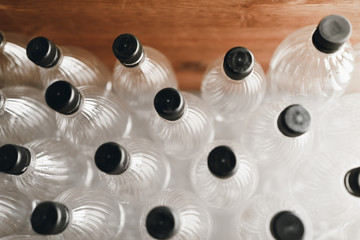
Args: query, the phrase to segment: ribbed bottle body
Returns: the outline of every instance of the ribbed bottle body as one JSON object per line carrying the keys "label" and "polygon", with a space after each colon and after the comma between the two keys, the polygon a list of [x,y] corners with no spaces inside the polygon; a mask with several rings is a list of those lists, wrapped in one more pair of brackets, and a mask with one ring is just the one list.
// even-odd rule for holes
{"label": "ribbed bottle body", "polygon": [[201,150],[203,146],[211,141],[214,137],[214,126],[212,112],[206,103],[201,99],[189,93],[181,92],[185,102],[185,109],[181,118],[174,121],[167,120],[161,117],[154,111],[153,112],[150,119],[150,135],[152,139],[156,141],[165,153],[180,159],[189,159],[190,156]]}
{"label": "ribbed bottle body", "polygon": [[83,86],[78,88],[82,95],[82,102],[79,110],[70,115],[67,115],[56,113],[56,121],[60,135],[65,139],[85,150],[91,151],[104,142],[114,139],[119,138],[130,131],[131,125],[131,119],[124,106],[118,98],[113,93],[95,87],[87,86]]}
{"label": "ribbed bottle body", "polygon": [[[313,230],[312,223],[305,209],[299,204],[288,199],[284,199],[274,195],[259,195],[252,199],[248,206],[244,210],[241,215],[237,220],[238,228],[238,232],[240,239],[263,240],[276,239],[273,235],[271,231],[271,223],[273,218],[278,214],[282,212],[289,212],[296,216],[302,223],[304,230],[303,237],[298,239],[309,240],[313,239]],[[294,226],[289,226],[288,232],[295,231]]]}
{"label": "ribbed bottle body", "polygon": [[322,53],[314,47],[312,40],[312,36],[317,26],[307,26],[295,32],[286,38],[278,47],[274,53],[270,62],[268,73],[268,77],[272,92],[285,95],[300,96],[306,98],[310,98],[314,101],[326,101],[340,96],[345,90],[350,81],[352,72],[354,68],[354,56],[350,41],[348,41],[337,51],[333,53]]}
{"label": "ribbed bottle body", "polygon": [[3,237],[15,234],[20,234],[18,233],[26,227],[27,220],[26,218],[31,210],[31,202],[26,195],[21,192],[14,186],[10,184],[1,184],[0,203],[0,237]]}
{"label": "ribbed bottle body", "polygon": [[2,238],[0,238],[2,240],[41,240],[41,239],[45,240],[47,239],[46,236],[41,237],[41,236],[24,235],[11,235],[13,236],[9,236]]}
{"label": "ribbed bottle body", "polygon": [[354,69],[351,76],[351,81],[346,90],[346,93],[351,93],[360,92],[360,80],[359,82],[360,76],[360,43],[358,43],[353,46],[354,54]]}
{"label": "ribbed bottle body", "polygon": [[360,93],[353,93],[342,97],[337,101],[333,104],[332,108],[325,113],[323,117],[323,124],[319,125],[318,138],[323,150],[326,151],[334,149],[338,149],[340,151],[355,153],[356,152],[360,153],[357,143],[360,141],[360,137],[358,133],[360,129]]}
{"label": "ribbed bottle body", "polygon": [[[40,100],[41,92],[33,88],[27,87],[9,87],[1,90],[0,93],[0,145],[11,143],[18,144],[24,144],[35,139],[54,136],[56,131],[56,127],[55,116],[51,109],[50,109]],[[34,97],[37,92],[37,98]]]}
{"label": "ribbed bottle body", "polygon": [[290,137],[286,136],[279,130],[278,121],[279,116],[284,109],[288,106],[288,102],[277,101],[270,101],[263,105],[252,114],[247,121],[247,127],[243,136],[242,141],[248,148],[255,158],[258,164],[267,166],[279,164],[295,164],[301,157],[305,153],[311,150],[314,140],[314,133],[311,124],[308,131],[301,135],[296,137]]}
{"label": "ribbed bottle body", "polygon": [[[192,185],[199,197],[201,198],[211,207],[219,209],[227,209],[238,208],[244,204],[254,193],[257,187],[258,181],[258,171],[254,160],[246,152],[246,151],[233,142],[224,140],[219,140],[214,142],[203,148],[203,151],[193,163],[191,167],[191,177]],[[226,178],[221,178],[213,174],[210,170],[208,164],[208,155],[214,148],[220,146],[225,146],[231,149],[235,155],[236,159],[236,164],[234,172],[232,175]]]}
{"label": "ribbed bottle body", "polygon": [[212,222],[209,214],[199,199],[189,192],[180,190],[169,189],[158,193],[155,197],[149,200],[144,207],[142,212],[140,228],[142,239],[153,239],[147,231],[145,224],[146,218],[149,212],[154,208],[160,206],[166,206],[173,210],[177,215],[179,223],[177,234],[168,239],[185,240],[190,239],[197,240],[204,239],[209,239],[212,229]]}
{"label": "ribbed bottle body", "polygon": [[86,163],[87,159],[76,149],[70,144],[62,140],[50,139],[39,139],[23,145],[31,152],[31,157],[30,164],[25,172],[19,175],[12,175],[12,180],[22,193],[23,192],[34,199],[45,200],[51,200],[61,193],[70,188],[77,185],[84,185],[86,173]]}
{"label": "ribbed bottle body", "polygon": [[87,50],[75,47],[62,47],[59,48],[62,55],[59,61],[55,66],[48,68],[40,68],[40,72],[42,80],[43,85],[45,88],[53,82],[59,80],[65,80],[69,82],[76,87],[90,85],[99,87],[104,89],[111,80],[111,72],[103,63]]}
{"label": "ribbed bottle body", "polygon": [[39,71],[39,68],[28,59],[26,53],[26,44],[29,39],[25,36],[19,34],[11,33],[2,34],[4,39],[0,44],[0,88],[11,86],[30,86],[41,89],[42,87]]}
{"label": "ribbed bottle body", "polygon": [[133,67],[126,67],[117,61],[114,68],[113,77],[113,90],[121,99],[127,103],[130,108],[139,111],[143,111],[150,112],[152,108],[152,105],[155,94],[160,90],[166,87],[170,87],[177,88],[177,82],[175,74],[169,61],[164,55],[157,50],[150,47],[144,46],[143,48],[144,54],[143,58],[137,66]]}
{"label": "ribbed bottle body", "polygon": [[132,202],[142,201],[143,202],[148,200],[148,198],[154,195],[159,191],[163,189],[168,185],[170,177],[170,168],[167,160],[163,153],[152,144],[149,140],[138,138],[124,138],[115,141],[120,145],[129,153],[129,166],[123,173],[116,175],[108,174],[104,172],[98,171],[100,180],[109,188],[111,193],[120,199]]}
{"label": "ribbed bottle body", "polygon": [[201,90],[201,95],[203,99],[207,101],[214,111],[217,119],[226,122],[233,122],[244,118],[259,106],[264,97],[266,89],[266,81],[264,71],[258,62],[255,62],[253,71],[250,75],[241,80],[233,80],[226,75],[223,68],[223,57],[218,59],[209,66],[202,81]]}
{"label": "ribbed bottle body", "polygon": [[359,158],[346,153],[322,153],[309,157],[305,163],[298,168],[293,178],[292,187],[292,194],[308,211],[312,218],[316,220],[322,220],[331,223],[331,222],[348,221],[355,218],[360,208],[359,202],[359,197],[353,195],[347,190],[348,183],[347,174],[350,170],[360,167]]}
{"label": "ribbed bottle body", "polygon": [[344,240],[360,239],[360,232],[359,227],[358,227],[360,223],[360,219],[358,217],[357,219],[346,224],[343,228],[341,233],[344,234],[341,236],[344,236]]}
{"label": "ribbed bottle body", "polygon": [[109,239],[117,239],[117,238],[121,231],[125,220],[122,205],[113,196],[106,192],[93,188],[72,188],[56,197],[54,201],[65,205],[68,209],[70,213],[70,218],[69,223],[66,228],[62,233],[55,235],[48,235],[48,240],[61,240],[70,239],[79,240],[86,239],[90,240]]}

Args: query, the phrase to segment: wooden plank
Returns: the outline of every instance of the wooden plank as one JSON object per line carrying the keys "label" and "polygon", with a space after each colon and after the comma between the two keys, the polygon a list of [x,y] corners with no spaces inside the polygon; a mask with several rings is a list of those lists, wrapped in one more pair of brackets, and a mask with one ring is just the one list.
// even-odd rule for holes
{"label": "wooden plank", "polygon": [[222,1],[200,0],[196,1],[182,0],[175,1],[125,0],[84,0],[80,1],[40,0],[35,1],[27,0],[0,0],[0,30],[20,32],[32,36],[44,35],[60,45],[76,45],[88,49],[100,58],[112,69],[115,59],[111,51],[112,40],[119,34],[127,32],[137,35],[142,43],[158,49],[164,53],[171,61],[176,71],[182,89],[199,89],[202,76],[208,64],[234,46],[238,45],[247,47],[252,50],[256,58],[266,70],[272,54],[278,44],[289,34],[297,29],[307,25],[317,24],[321,18],[329,14],[341,14],[347,17],[353,24],[353,31],[352,42],[358,42],[360,38],[360,18],[358,13],[360,9],[360,1],[268,1],[234,0]]}

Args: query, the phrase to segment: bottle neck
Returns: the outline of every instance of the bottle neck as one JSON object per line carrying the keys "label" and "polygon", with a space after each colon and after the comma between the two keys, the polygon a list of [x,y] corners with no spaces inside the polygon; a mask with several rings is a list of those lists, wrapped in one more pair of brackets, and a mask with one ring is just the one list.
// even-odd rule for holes
{"label": "bottle neck", "polygon": [[143,49],[141,55],[138,60],[133,63],[128,63],[130,64],[120,62],[122,65],[128,68],[136,68],[142,64],[143,64],[144,60],[145,58],[146,60],[146,55],[144,51]]}
{"label": "bottle neck", "polygon": [[0,117],[5,111],[5,107],[6,97],[3,91],[0,90]]}

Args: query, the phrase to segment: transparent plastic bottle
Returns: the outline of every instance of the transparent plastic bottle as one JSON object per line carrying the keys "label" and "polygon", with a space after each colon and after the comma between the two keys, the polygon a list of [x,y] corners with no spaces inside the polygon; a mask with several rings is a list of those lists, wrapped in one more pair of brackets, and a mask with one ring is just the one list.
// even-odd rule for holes
{"label": "transparent plastic bottle", "polygon": [[287,105],[287,102],[277,101],[279,102],[269,102],[263,105],[251,115],[248,121],[248,125],[246,129],[242,140],[254,156],[259,165],[273,166],[283,164],[294,164],[301,158],[302,154],[306,153],[312,148],[314,140],[314,135],[311,123],[312,117],[308,110],[301,105],[297,104]]}
{"label": "transparent plastic bottle", "polygon": [[121,34],[114,40],[112,49],[114,54],[118,60],[115,65],[113,75],[113,89],[115,93],[129,105],[132,110],[151,112],[152,106],[152,102],[156,93],[163,88],[170,87],[177,88],[177,81],[174,72],[168,59],[161,53],[155,49],[147,46],[143,46],[135,36],[127,33],[128,34]]}
{"label": "transparent plastic bottle", "polygon": [[123,208],[121,204],[111,195],[108,192],[93,188],[71,188],[57,197],[52,201],[40,202],[33,211],[30,220],[32,230],[41,235],[47,235],[47,240],[62,240],[66,239],[81,240],[117,239],[122,230],[124,220]]}
{"label": "transparent plastic bottle", "polygon": [[199,199],[196,198],[192,193],[185,191],[170,189],[158,193],[154,198],[153,198],[147,202],[142,212],[140,228],[142,239],[163,239],[184,240],[193,239],[191,240],[209,239],[212,231],[212,224],[211,217]]}
{"label": "transparent plastic bottle", "polygon": [[268,77],[272,92],[287,95],[301,96],[316,101],[328,100],[341,95],[349,83],[354,66],[354,60],[353,51],[349,39],[351,35],[352,28],[350,23],[345,17],[337,15],[329,15],[321,20],[318,26],[311,26],[305,27],[295,32],[286,38],[278,47],[274,53],[270,62],[268,73]]}
{"label": "transparent plastic bottle", "polygon": [[232,122],[237,121],[244,118],[260,105],[264,97],[266,89],[266,81],[264,72],[260,64],[256,62],[254,56],[248,49],[241,47],[234,47],[227,52],[225,56],[218,59],[209,66],[202,81],[201,90],[201,97],[210,103],[216,115],[216,119],[221,121]]}
{"label": "transparent plastic bottle", "polygon": [[14,87],[5,88],[0,90],[0,145],[9,143],[20,144],[24,144],[35,139],[54,136],[56,131],[55,115],[41,100],[40,102],[41,91],[30,87]]}
{"label": "transparent plastic bottle", "polygon": [[308,214],[302,206],[291,200],[286,200],[277,196],[271,195],[259,195],[252,199],[252,200],[242,213],[240,218],[236,219],[239,232],[239,239],[266,240],[313,240],[313,226]]}
{"label": "transparent plastic bottle", "polygon": [[107,67],[102,62],[89,52],[84,49],[73,47],[59,47],[45,37],[36,37],[29,42],[26,48],[27,57],[34,63],[40,67],[40,72],[43,86],[45,88],[53,82],[59,80],[66,80],[75,86],[91,85],[103,88],[107,86],[110,88],[111,80],[111,73]]}
{"label": "transparent plastic bottle", "polygon": [[104,142],[115,139],[127,134],[131,128],[131,119],[122,103],[114,94],[109,91],[90,86],[84,86],[76,88],[67,81],[56,81],[49,86],[46,90],[45,97],[47,103],[49,107],[56,111],[56,120],[59,132],[61,136],[87,152],[92,151]]}
{"label": "transparent plastic bottle", "polygon": [[30,62],[26,55],[26,51],[25,47],[29,37],[20,34],[14,33],[6,33],[0,32],[0,88],[17,85],[18,86],[22,85],[35,87],[42,89],[42,84],[40,78],[39,71],[38,67]]}
{"label": "transparent plastic bottle", "polygon": [[357,217],[360,207],[359,201],[360,195],[360,186],[358,181],[360,174],[360,158],[351,155],[347,153],[320,153],[312,156],[298,168],[291,183],[293,196],[307,209],[312,218],[317,221],[336,222],[336,223],[349,221]]}
{"label": "transparent plastic bottle", "polygon": [[214,129],[212,112],[203,100],[187,92],[179,92],[178,90],[171,88],[166,88],[159,91],[154,98],[154,106],[155,110],[150,119],[150,137],[157,142],[167,154],[175,157],[179,159],[188,159],[214,138]]}
{"label": "transparent plastic bottle", "polygon": [[86,173],[86,158],[76,149],[70,144],[64,141],[52,139],[35,140],[22,146],[11,144],[7,144],[0,147],[0,171],[11,176],[11,178],[20,191],[34,199],[47,200],[52,199],[64,191],[76,185],[84,185]]}
{"label": "transparent plastic bottle", "polygon": [[15,185],[9,184],[1,184],[0,199],[0,237],[3,237],[15,234],[21,234],[21,232],[25,227],[27,223],[27,219],[26,218],[31,210],[32,205],[31,201],[27,196],[16,189]]}
{"label": "transparent plastic bottle", "polygon": [[99,178],[102,183],[109,188],[110,192],[119,198],[130,202],[141,201],[146,201],[152,196],[169,185],[170,171],[169,164],[163,153],[156,148],[149,140],[137,138],[125,138],[112,142],[107,142],[98,147],[95,156],[95,163],[98,169]]}
{"label": "transparent plastic bottle", "polygon": [[239,208],[253,195],[257,187],[258,179],[258,171],[254,160],[242,149],[234,142],[224,140],[220,140],[212,143],[205,147],[202,154],[193,162],[191,169],[191,178],[193,187],[200,198],[201,198],[211,207],[221,209]]}
{"label": "transparent plastic bottle", "polygon": [[319,127],[318,136],[319,141],[318,141],[321,145],[323,151],[334,149],[338,149],[338,151],[348,152],[355,153],[360,153],[360,148],[359,150],[358,144],[360,140],[360,136],[358,133],[360,130],[360,93],[355,93],[343,96],[336,101],[332,106],[332,108],[327,111],[322,118],[324,123],[324,124],[317,126]]}

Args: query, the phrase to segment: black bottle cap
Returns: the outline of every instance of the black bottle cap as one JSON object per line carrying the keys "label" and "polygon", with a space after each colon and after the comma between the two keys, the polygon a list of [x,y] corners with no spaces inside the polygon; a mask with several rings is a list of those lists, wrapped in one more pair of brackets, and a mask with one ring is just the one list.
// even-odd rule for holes
{"label": "black bottle cap", "polygon": [[234,80],[241,80],[248,76],[252,71],[254,67],[254,57],[250,50],[246,48],[242,47],[234,47],[227,52],[224,58],[223,64],[223,68],[225,72],[228,77]]}
{"label": "black bottle cap", "polygon": [[360,168],[356,168],[354,169],[350,169],[352,170],[348,171],[344,178],[345,186],[348,192],[354,196],[359,197],[360,197]]}
{"label": "black bottle cap", "polygon": [[25,172],[31,161],[31,156],[30,152],[27,148],[20,146],[19,146],[12,144],[7,144],[0,147],[0,171],[6,173],[15,175],[19,175]]}
{"label": "black bottle cap", "polygon": [[178,220],[173,212],[169,207],[163,206],[159,206],[154,208],[148,213],[146,220],[146,228],[149,235],[156,239],[168,239],[172,237],[177,233],[178,229]]}
{"label": "black bottle cap", "polygon": [[0,45],[1,45],[4,39],[3,33],[0,31]]}
{"label": "black bottle cap", "polygon": [[45,100],[49,107],[58,112],[62,114],[69,115],[73,114],[79,109],[81,102],[82,97],[79,91],[72,85],[69,82],[60,80],[62,81],[57,81],[53,83],[46,89],[45,96]]}
{"label": "black bottle cap", "polygon": [[119,61],[125,66],[129,67],[133,67],[137,66],[140,61],[143,54],[143,49],[142,45],[137,38],[134,35],[127,33],[126,34],[122,34],[120,35],[114,40],[112,48],[114,54]]}
{"label": "black bottle cap", "polygon": [[291,137],[297,137],[307,132],[310,126],[311,121],[311,117],[309,113],[305,108],[300,105],[291,105],[282,111],[278,118],[277,124],[280,131],[280,132],[286,136]]}
{"label": "black bottle cap", "polygon": [[34,231],[40,234],[47,235],[53,235],[58,234],[64,231],[67,226],[69,222],[69,212],[68,208],[64,205],[60,203],[54,202],[43,202],[36,206],[36,207],[32,213],[31,218],[31,224]]}
{"label": "black bottle cap", "polygon": [[185,104],[183,97],[178,90],[177,90],[173,88],[164,88],[157,93],[154,99],[154,105],[155,109],[160,116],[165,119],[170,121],[174,121],[180,119],[182,116],[184,112]]}
{"label": "black bottle cap", "polygon": [[271,233],[276,240],[302,240],[305,232],[304,226],[302,222],[296,215],[289,211],[282,211],[277,214],[273,217],[271,221],[270,226]]}
{"label": "black bottle cap", "polygon": [[351,24],[345,17],[338,15],[329,15],[322,19],[314,32],[312,37],[312,41],[314,45],[320,52],[327,53],[333,53],[337,51],[351,36],[352,28]]}
{"label": "black bottle cap", "polygon": [[59,50],[55,44],[46,38],[44,37],[37,37],[33,39],[28,43],[26,50],[27,55],[30,60],[37,65],[45,68],[49,68],[54,66],[55,65],[56,65],[59,60],[61,55]]}
{"label": "black bottle cap", "polygon": [[120,145],[116,143],[112,142],[109,142],[102,144],[97,150],[95,154],[95,163],[98,168],[105,173],[115,175],[120,174],[124,172],[128,169],[130,158],[129,153]]}
{"label": "black bottle cap", "polygon": [[236,157],[232,149],[226,146],[218,146],[211,151],[208,156],[208,167],[211,173],[215,176],[221,178],[227,178],[232,176],[236,171]]}

